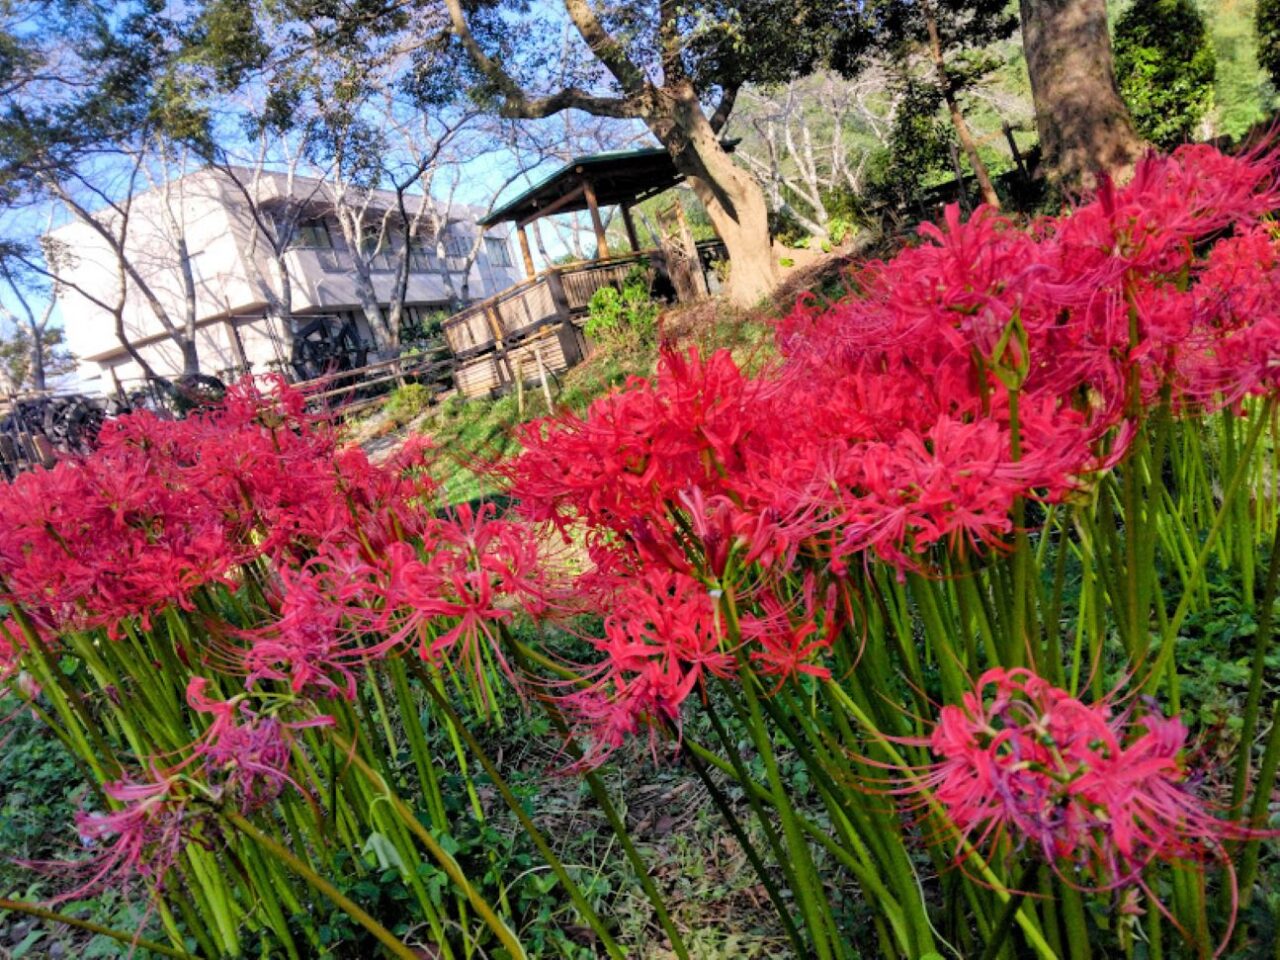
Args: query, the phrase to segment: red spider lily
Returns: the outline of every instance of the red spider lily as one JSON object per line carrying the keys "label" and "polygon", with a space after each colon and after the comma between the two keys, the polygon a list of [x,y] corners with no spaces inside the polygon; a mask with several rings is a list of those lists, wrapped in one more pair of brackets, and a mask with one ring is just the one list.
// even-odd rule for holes
{"label": "red spider lily", "polygon": [[225,702],[206,696],[208,679],[195,676],[188,685],[187,699],[192,710],[212,716],[212,723],[192,749],[190,758],[171,770],[171,774],[188,768],[196,762],[202,762],[209,787],[220,794],[226,787],[239,799],[242,812],[248,813],[269,803],[288,785],[302,793],[307,793],[289,774],[295,731],[334,725],[333,717],[324,716],[285,722],[274,716],[257,714],[241,696]]}
{"label": "red spider lily", "polygon": [[[742,620],[742,634],[745,640],[751,641],[750,658],[763,676],[777,676],[779,689],[785,681],[805,675],[826,679],[831,676],[829,668],[814,661],[830,648],[832,636],[838,631],[833,629],[835,598],[835,584],[829,586],[822,611],[817,610],[815,602],[816,580],[811,572],[806,578],[803,591],[803,604],[799,611],[789,611],[773,593],[767,592],[760,597],[761,616],[744,616]],[[799,616],[798,624],[792,617],[796,612]]]}
{"label": "red spider lily", "polygon": [[938,549],[980,552],[1005,549],[1012,539],[1014,506],[1022,500],[1057,501],[1071,496],[1124,456],[1139,420],[1166,395],[1179,414],[1216,408],[1275,383],[1280,303],[1276,243],[1258,224],[1280,201],[1275,151],[1229,158],[1210,148],[1186,147],[1167,157],[1148,157],[1127,186],[1106,185],[1091,203],[1025,231],[985,209],[966,221],[952,207],[941,226],[921,227],[922,243],[856,273],[857,295],[831,307],[804,300],[778,329],[784,361],[747,378],[724,351],[707,358],[665,351],[653,382],[636,379],[593,405],[584,417],[568,413],[524,431],[525,452],[505,471],[527,517],[586,528],[591,557],[602,571],[630,577],[653,566],[720,577],[734,553],[757,590],[769,577],[793,574],[801,557],[821,557],[833,577],[871,556],[927,573]]}
{"label": "red spider lily", "polygon": [[1117,711],[1109,700],[1088,705],[1025,669],[996,669],[986,672],[960,705],[944,706],[928,745],[939,761],[910,790],[929,789],[965,839],[987,855],[997,855],[1006,841],[1016,849],[1028,844],[1074,884],[1077,870],[1091,875],[1095,889],[1112,889],[1142,883],[1144,872],[1153,861],[1223,861],[1225,841],[1256,835],[1250,828],[1217,817],[1210,803],[1194,793],[1195,775],[1185,762],[1187,730],[1179,719],[1160,716],[1151,704]]}
{"label": "red spider lily", "polygon": [[246,633],[247,647],[235,653],[247,675],[246,686],[263,679],[287,681],[294,694],[355,698],[357,677],[368,658],[380,656],[396,644],[394,638],[367,637],[349,623],[349,617],[361,618],[365,608],[359,600],[377,593],[376,569],[358,560],[335,564],[336,557],[313,560],[301,569],[282,567],[278,572],[281,587],[278,616],[262,628]]}
{"label": "red spider lily", "polygon": [[[50,903],[61,903],[86,897],[109,887],[119,890],[140,879],[150,886],[163,887],[169,872],[181,853],[195,823],[188,813],[188,803],[178,786],[177,778],[158,777],[147,782],[119,781],[106,784],[103,789],[107,797],[121,805],[119,809],[103,813],[77,813],[76,826],[82,840],[90,849],[102,847],[94,856],[71,867],[77,875],[78,885],[52,898]],[[65,874],[70,867],[65,863],[37,865]]]}
{"label": "red spider lily", "polygon": [[630,734],[655,722],[679,727],[681,705],[707,676],[729,677],[737,671],[733,651],[725,649],[725,632],[716,608],[716,599],[705,585],[689,576],[654,567],[643,572],[638,578],[616,583],[609,603],[614,612],[605,620],[603,637],[592,642],[607,659],[597,670],[593,684],[564,698],[564,705],[576,719],[578,731],[591,746],[583,763],[593,765],[603,761]]}

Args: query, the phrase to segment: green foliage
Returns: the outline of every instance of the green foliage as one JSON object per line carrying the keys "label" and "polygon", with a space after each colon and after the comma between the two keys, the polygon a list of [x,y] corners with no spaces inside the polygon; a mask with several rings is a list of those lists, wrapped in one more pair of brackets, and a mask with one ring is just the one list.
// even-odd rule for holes
{"label": "green foliage", "polygon": [[[7,334],[0,330],[0,385],[8,384],[17,389],[31,386],[32,368],[31,336],[23,327],[17,327]],[[74,368],[74,361],[67,351],[63,328],[48,328],[43,332],[41,340],[46,378],[66,373]]]}
{"label": "green foliage", "polygon": [[1193,0],[1135,0],[1116,24],[1114,50],[1116,74],[1140,134],[1160,147],[1169,148],[1196,137],[1196,129],[1211,104],[1217,57],[1204,19]]}
{"label": "green foliage", "polygon": [[410,383],[399,387],[391,394],[383,408],[386,415],[389,419],[401,424],[410,422],[429,408],[433,395],[432,387],[419,383]]}
{"label": "green foliage", "polygon": [[[1213,98],[1213,120],[1215,133],[1238,139],[1267,116],[1272,93],[1266,72],[1260,67],[1258,60],[1258,38],[1254,26],[1256,11],[1253,0],[1231,0],[1216,5],[1213,11],[1211,31],[1216,53],[1217,69]],[[1275,0],[1261,0],[1265,5]]]}
{"label": "green foliage", "polygon": [[1258,60],[1260,65],[1267,73],[1275,85],[1280,87],[1280,0],[1257,0],[1255,11],[1255,27],[1258,45]]}
{"label": "green foliage", "polygon": [[620,288],[608,286],[602,287],[593,294],[588,306],[589,312],[583,328],[592,341],[613,341],[622,340],[637,343],[651,342],[656,332],[656,321],[661,309],[659,304],[652,300],[648,266],[634,266]]}
{"label": "green foliage", "polygon": [[10,896],[31,881],[31,871],[13,863],[14,859],[40,860],[57,858],[70,852],[63,846],[69,834],[63,827],[71,822],[86,785],[72,757],[63,746],[14,699],[0,698],[0,718],[8,718],[3,728],[0,753],[0,853],[0,896]]}
{"label": "green foliage", "polygon": [[889,148],[875,155],[869,163],[869,194],[874,198],[898,204],[910,202],[927,187],[946,177],[951,168],[950,149],[954,141],[951,126],[940,116],[941,94],[934,85],[904,76],[902,97],[894,119]]}

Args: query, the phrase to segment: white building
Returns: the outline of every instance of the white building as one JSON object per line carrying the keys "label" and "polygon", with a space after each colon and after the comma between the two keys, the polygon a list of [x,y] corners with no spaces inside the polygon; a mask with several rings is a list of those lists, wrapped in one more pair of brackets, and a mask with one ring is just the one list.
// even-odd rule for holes
{"label": "white building", "polygon": [[[223,171],[206,168],[134,197],[124,231],[115,212],[99,221],[114,238],[124,232],[125,269],[111,242],[91,225],[76,221],[49,233],[61,283],[57,293],[69,348],[81,364],[81,377],[88,382],[100,373],[103,390],[138,381],[142,372],[120,342],[112,307],[121,303],[121,273],[125,274],[121,317],[126,338],[161,376],[176,376],[184,370],[181,349],[165,328],[166,321],[182,331],[193,317],[200,372],[226,377],[288,369],[290,347],[279,309],[288,272],[293,332],[324,316],[334,326],[350,320],[373,356],[384,346],[368,320],[370,302],[362,306],[356,263],[337,220],[334,185],[308,178],[237,171],[234,179]],[[419,211],[421,196],[406,196],[409,216],[419,213],[417,231],[409,250],[409,271],[401,327],[409,333],[461,296],[471,301],[490,296],[521,279],[511,257],[509,227],[489,231],[468,271],[466,261],[480,230],[475,221],[484,211],[468,207]],[[372,191],[360,197],[369,289],[384,317],[394,289],[405,240],[394,192]],[[290,248],[279,258],[259,221],[277,223],[292,218],[297,225]],[[431,223],[447,224],[437,237]]]}

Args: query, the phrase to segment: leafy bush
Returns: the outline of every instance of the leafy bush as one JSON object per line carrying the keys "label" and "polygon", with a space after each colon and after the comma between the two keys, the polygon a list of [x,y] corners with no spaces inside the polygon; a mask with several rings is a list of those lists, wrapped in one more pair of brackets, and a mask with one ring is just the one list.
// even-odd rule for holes
{"label": "leafy bush", "polygon": [[413,420],[430,407],[433,396],[432,388],[422,383],[410,383],[399,387],[391,394],[383,407],[386,416],[397,423],[403,424]]}
{"label": "leafy bush", "polygon": [[1195,138],[1197,126],[1209,109],[1215,76],[1216,55],[1208,29],[1195,0],[1134,0],[1117,22],[1115,30],[1115,68],[1120,87],[1140,133],[1155,144],[1168,148]]}
{"label": "leafy bush", "polygon": [[635,344],[652,342],[656,333],[656,321],[662,306],[653,300],[649,280],[649,268],[647,264],[634,266],[619,289],[611,286],[602,287],[594,293],[589,303],[584,329],[588,337],[597,342],[621,342]]}

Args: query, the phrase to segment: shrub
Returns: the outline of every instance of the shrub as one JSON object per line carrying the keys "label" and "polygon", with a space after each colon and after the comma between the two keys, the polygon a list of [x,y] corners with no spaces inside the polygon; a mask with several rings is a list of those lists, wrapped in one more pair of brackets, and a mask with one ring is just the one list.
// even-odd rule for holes
{"label": "shrub", "polygon": [[656,334],[656,321],[662,307],[652,299],[648,265],[638,265],[630,271],[620,288],[605,286],[595,291],[589,303],[584,329],[588,337],[597,342],[621,342],[635,344],[652,342]]}
{"label": "shrub", "polygon": [[1134,0],[1118,21],[1115,29],[1115,66],[1121,89],[1141,135],[1166,149],[1196,138],[1196,128],[1210,107],[1216,68],[1216,54],[1204,17],[1193,0]]}
{"label": "shrub", "polygon": [[410,383],[399,387],[391,393],[382,409],[389,419],[401,424],[410,422],[430,407],[433,396],[432,388],[422,383]]}

